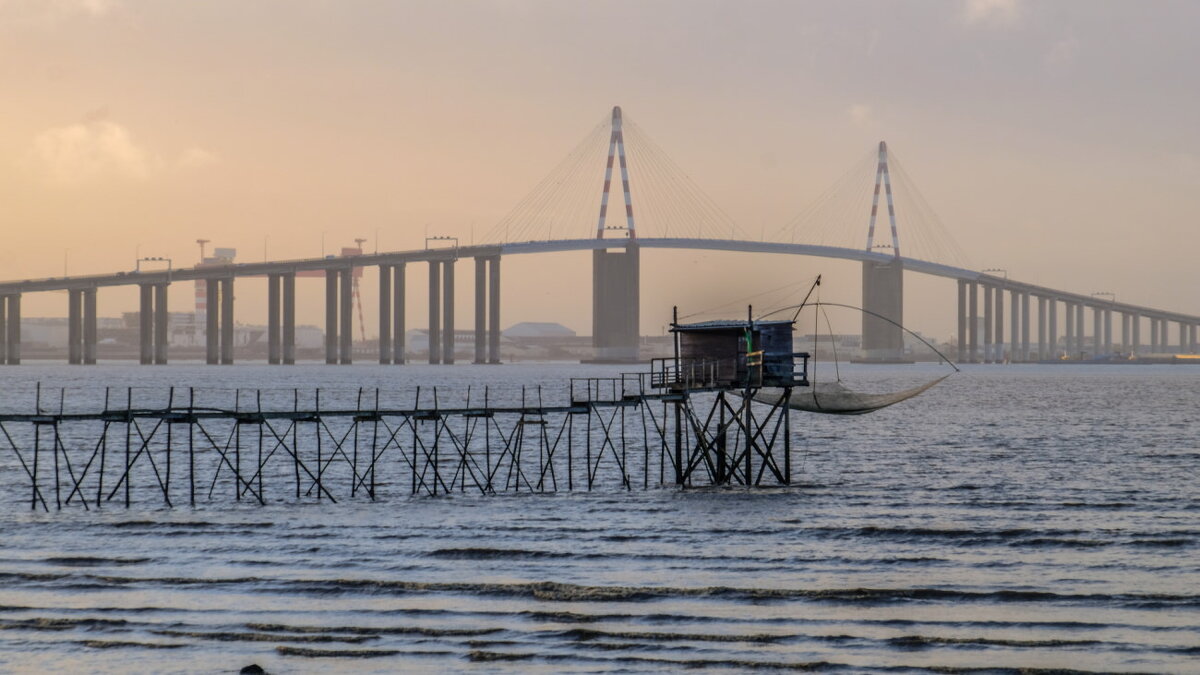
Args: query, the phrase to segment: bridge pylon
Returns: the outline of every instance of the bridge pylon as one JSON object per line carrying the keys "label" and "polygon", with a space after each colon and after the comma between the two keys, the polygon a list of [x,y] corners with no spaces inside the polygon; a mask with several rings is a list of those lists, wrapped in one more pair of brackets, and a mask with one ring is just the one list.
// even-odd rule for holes
{"label": "bridge pylon", "polygon": [[[596,362],[636,362],[639,358],[640,320],[640,255],[636,237],[636,224],[634,219],[620,107],[614,106],[612,116],[610,142],[596,233],[596,239],[606,239],[606,233],[624,231],[625,235],[618,244],[615,238],[613,248],[600,248],[593,251],[593,344]],[[626,216],[624,225],[609,225],[607,218],[614,163],[619,164]]]}
{"label": "bridge pylon", "polygon": [[[903,271],[888,161],[887,143],[882,140],[879,144],[877,170],[867,235],[866,250],[873,253],[890,247],[892,256],[888,261],[863,261],[862,306],[865,311],[862,317],[862,359],[866,361],[895,362],[904,360],[903,325]],[[885,194],[891,233],[891,244],[875,244],[875,233],[881,190]]]}

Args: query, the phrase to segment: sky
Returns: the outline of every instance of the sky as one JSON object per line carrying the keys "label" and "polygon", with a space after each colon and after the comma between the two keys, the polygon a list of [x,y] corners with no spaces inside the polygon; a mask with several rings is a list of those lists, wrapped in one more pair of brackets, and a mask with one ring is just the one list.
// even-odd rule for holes
{"label": "sky", "polygon": [[[366,250],[420,249],[430,234],[480,242],[617,106],[749,237],[774,238],[885,138],[971,268],[1003,269],[1012,278],[1081,293],[1110,292],[1123,301],[1200,314],[1199,275],[1191,246],[1200,210],[1199,3],[995,0],[794,2],[683,0],[576,2],[514,0],[445,2],[0,0],[0,232],[0,278],[13,279],[130,270],[139,256],[167,256],[177,268],[195,264],[198,238],[238,249],[242,261],[317,256],[367,238]],[[855,264],[811,258],[766,258],[739,254],[650,252],[643,256],[642,332],[657,334],[677,303],[685,313],[746,302],[783,303],[819,273],[826,299],[857,302],[861,275]],[[504,323],[553,320],[590,334],[590,255],[566,253],[504,260]],[[911,274],[906,277],[906,325],[944,339],[954,331],[954,284]],[[238,281],[238,322],[263,323],[266,282]],[[300,322],[321,322],[321,281],[300,281]],[[24,299],[26,316],[62,316],[66,295],[46,293]],[[424,271],[412,270],[409,279],[409,326],[424,326]],[[137,309],[134,291],[102,290],[101,315]],[[461,263],[457,325],[471,325],[470,265]],[[193,294],[181,285],[172,288],[171,309],[188,311]],[[847,233],[847,245],[865,246],[867,212]],[[374,302],[364,298],[369,335]],[[639,175],[630,178],[638,212]]]}

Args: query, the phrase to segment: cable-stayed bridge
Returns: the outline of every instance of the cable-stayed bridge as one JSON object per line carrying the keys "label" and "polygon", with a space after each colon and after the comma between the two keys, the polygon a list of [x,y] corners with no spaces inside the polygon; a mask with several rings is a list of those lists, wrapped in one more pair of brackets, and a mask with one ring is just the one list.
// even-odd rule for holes
{"label": "cable-stayed bridge", "polygon": [[[879,361],[903,360],[904,274],[917,273],[957,280],[958,356],[962,362],[1021,361],[1169,352],[1196,353],[1199,316],[1037,285],[973,269],[884,142],[770,241],[748,237],[650,138],[616,109],[488,234],[488,244],[253,263],[204,265],[191,268],[0,282],[0,362],[17,365],[21,359],[21,297],[30,292],[67,291],[69,361],[74,364],[95,364],[97,348],[96,296],[100,288],[137,285],[140,293],[139,336],[141,363],[162,365],[168,361],[167,291],[173,282],[195,282],[205,300],[204,323],[207,363],[233,363],[234,280],[265,277],[268,291],[267,334],[269,364],[295,363],[296,276],[325,277],[325,358],[331,364],[352,362],[355,279],[364,267],[378,267],[379,363],[404,363],[407,266],[423,265],[428,275],[429,363],[454,363],[455,273],[459,260],[474,259],[474,361],[499,363],[502,257],[570,251],[593,251],[593,340],[597,360],[630,361],[639,358],[641,252],[656,249],[700,250],[815,257],[856,261],[862,264],[863,359]],[[865,245],[852,245],[846,237],[861,237],[866,219]],[[1119,337],[1113,333],[1113,314],[1121,320]],[[624,207],[614,217],[609,205]],[[1178,327],[1172,342],[1170,325]]]}

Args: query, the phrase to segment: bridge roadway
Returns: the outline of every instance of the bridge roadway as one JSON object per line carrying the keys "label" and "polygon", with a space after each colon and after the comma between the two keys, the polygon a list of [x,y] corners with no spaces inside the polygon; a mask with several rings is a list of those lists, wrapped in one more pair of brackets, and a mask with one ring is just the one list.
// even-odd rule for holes
{"label": "bridge roadway", "polygon": [[[632,241],[590,238],[479,245],[275,261],[0,282],[0,361],[19,363],[20,296],[27,292],[68,291],[70,358],[73,363],[95,362],[95,289],[102,287],[137,285],[141,287],[143,363],[166,363],[166,286],[175,281],[205,281],[208,286],[209,308],[219,295],[220,310],[207,312],[209,333],[209,351],[209,362],[232,363],[232,279],[265,275],[269,280],[269,361],[290,363],[294,330],[294,279],[296,272],[327,272],[326,361],[349,363],[351,340],[350,284],[352,268],[376,266],[395,274],[380,274],[381,362],[403,362],[404,267],[409,263],[430,263],[430,360],[453,363],[453,263],[462,258],[476,259],[476,360],[498,362],[499,314],[499,257],[510,255],[625,249]],[[956,280],[959,284],[959,352],[961,361],[1000,360],[1004,339],[1002,293],[1008,291],[1013,300],[1009,359],[1028,360],[1084,354],[1083,308],[1094,311],[1093,354],[1112,352],[1111,312],[1123,314],[1121,345],[1133,352],[1141,350],[1140,327],[1143,319],[1150,321],[1150,351],[1167,351],[1167,322],[1179,324],[1179,352],[1196,352],[1200,316],[1108,300],[1027,283],[949,265],[853,248],[759,241],[687,238],[640,238],[635,241],[639,249],[704,250],[833,258],[881,266],[900,264],[900,269]],[[1031,349],[1029,296],[1039,299],[1038,339]],[[1060,347],[1056,324],[1058,303],[1064,304],[1065,344]],[[980,332],[978,289],[983,289],[983,325]]]}

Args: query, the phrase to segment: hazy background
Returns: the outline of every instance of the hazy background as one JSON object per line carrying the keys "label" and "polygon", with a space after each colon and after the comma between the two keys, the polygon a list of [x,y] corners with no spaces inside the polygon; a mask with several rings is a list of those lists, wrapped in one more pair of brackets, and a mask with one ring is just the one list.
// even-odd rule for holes
{"label": "hazy background", "polygon": [[[322,2],[135,2],[131,0],[0,0],[0,225],[0,277],[10,279],[131,269],[137,255],[170,256],[178,267],[195,264],[198,236],[238,250],[241,261],[321,255],[367,237],[367,250],[419,249],[428,234],[482,237],[618,103],[749,234],[777,231],[885,138],[976,268],[1003,267],[1014,278],[1080,292],[1111,291],[1121,300],[1200,314],[1193,240],[1200,214],[1199,4],[976,0],[933,2]],[[817,259],[648,251],[643,257],[643,333],[658,333],[673,303],[696,309],[825,273],[827,298],[858,300],[859,266]],[[504,322],[556,320],[590,334],[590,254],[505,258]],[[953,332],[953,285],[908,275],[907,324],[943,338]],[[266,283],[239,279],[237,321],[262,323]],[[300,322],[316,323],[323,314],[320,279],[301,281]],[[424,268],[410,269],[410,326],[424,326]],[[27,295],[24,315],[63,315],[64,294]],[[102,315],[137,308],[133,290],[101,292]],[[470,266],[460,265],[458,325],[471,325]],[[190,283],[172,288],[171,309],[186,311],[192,304]],[[375,276],[367,274],[365,303],[371,327]]]}

